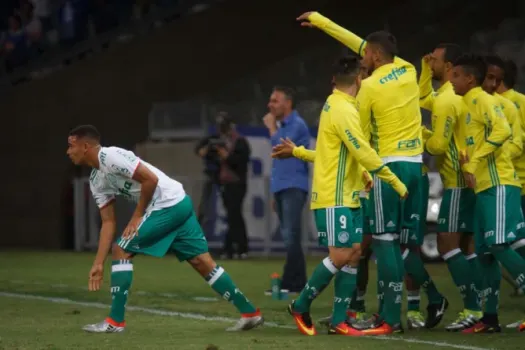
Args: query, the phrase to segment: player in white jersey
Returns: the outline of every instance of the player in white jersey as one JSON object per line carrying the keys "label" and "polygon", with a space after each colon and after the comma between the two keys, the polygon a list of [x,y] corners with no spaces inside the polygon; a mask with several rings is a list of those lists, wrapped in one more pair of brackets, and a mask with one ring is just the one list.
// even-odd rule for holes
{"label": "player in white jersey", "polygon": [[[208,283],[211,287],[225,299],[232,302],[241,314],[241,318],[236,325],[227,329],[231,331],[247,330],[259,326],[264,322],[259,309],[256,309],[236,286],[223,268],[217,265],[208,252],[207,242],[194,212],[192,202],[180,183],[170,178],[158,169],[137,157],[133,152],[116,147],[101,147],[100,142],[100,135],[95,127],[88,125],[75,127],[69,134],[67,154],[74,164],[89,166],[93,168],[90,178],[90,189],[99,208],[102,221],[98,250],[89,275],[89,291],[97,291],[101,288],[105,261],[111,250],[112,256],[111,285],[112,304],[109,316],[103,322],[87,325],[83,329],[88,332],[104,333],[121,332],[125,327],[124,317],[126,304],[133,276],[132,258],[138,253],[162,258],[168,251],[173,251],[180,261],[187,261]],[[114,204],[115,196],[121,196],[138,204],[123,234],[115,240],[116,225]]]}

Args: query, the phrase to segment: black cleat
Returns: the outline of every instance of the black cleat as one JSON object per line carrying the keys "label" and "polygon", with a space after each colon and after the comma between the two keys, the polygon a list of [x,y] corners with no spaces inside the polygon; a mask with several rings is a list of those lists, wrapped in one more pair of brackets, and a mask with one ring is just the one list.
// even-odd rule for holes
{"label": "black cleat", "polygon": [[448,309],[449,303],[447,299],[443,297],[442,302],[438,304],[429,304],[427,308],[427,317],[425,327],[429,329],[436,327],[441,321],[443,317],[446,310]]}

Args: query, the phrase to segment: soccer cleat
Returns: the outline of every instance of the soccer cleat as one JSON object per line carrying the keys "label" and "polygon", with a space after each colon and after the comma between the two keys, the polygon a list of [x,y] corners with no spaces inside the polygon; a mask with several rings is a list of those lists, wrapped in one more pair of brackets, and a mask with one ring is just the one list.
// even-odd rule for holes
{"label": "soccer cleat", "polygon": [[301,313],[294,311],[294,305],[295,301],[291,301],[293,302],[288,306],[288,311],[295,321],[298,329],[303,335],[313,336],[317,334],[316,330],[314,326],[309,312]]}
{"label": "soccer cleat", "polygon": [[[347,324],[348,322],[351,326],[352,325],[358,322],[365,320],[366,314],[363,312],[347,311]],[[331,325],[331,316],[330,316],[322,318],[318,321],[319,325],[330,327]]]}
{"label": "soccer cleat", "polygon": [[485,333],[497,333],[501,332],[501,327],[498,325],[489,325],[484,323],[480,321],[480,322],[469,328],[463,330],[462,333],[464,334]]}
{"label": "soccer cleat", "polygon": [[241,314],[241,317],[237,323],[233,326],[226,329],[226,331],[233,331],[231,332],[240,331],[244,331],[252,329],[257,327],[263,324],[264,320],[259,309],[257,309],[255,313]]}
{"label": "soccer cleat", "polygon": [[124,322],[118,323],[108,318],[103,321],[95,324],[90,324],[83,327],[82,329],[87,332],[92,333],[114,333],[123,332],[125,328],[125,324]]}
{"label": "soccer cleat", "polygon": [[409,330],[416,330],[421,329],[425,327],[425,319],[423,315],[420,311],[408,311],[407,316],[407,326]]}
{"label": "soccer cleat", "polygon": [[363,318],[363,319],[352,324],[352,327],[358,330],[363,330],[372,328],[378,325],[382,322],[382,320],[378,314],[373,314],[370,318],[366,319]]}
{"label": "soccer cleat", "polygon": [[478,323],[483,316],[482,312],[476,312],[464,309],[466,310],[460,312],[457,319],[452,323],[445,327],[446,331],[453,332],[458,332],[472,327]]}
{"label": "soccer cleat", "polygon": [[518,329],[520,333],[521,332],[525,331],[525,322],[523,322],[519,325]]}
{"label": "soccer cleat", "polygon": [[379,324],[374,327],[360,331],[365,334],[363,335],[372,336],[386,335],[393,334],[400,334],[404,333],[404,330],[400,323],[392,326],[383,321]]}
{"label": "soccer cleat", "polygon": [[328,332],[329,335],[335,335],[354,336],[361,336],[365,335],[363,332],[354,328],[346,322],[342,322],[335,326],[330,326]]}
{"label": "soccer cleat", "polygon": [[430,329],[436,327],[441,321],[443,317],[446,310],[448,309],[449,303],[447,299],[443,298],[441,303],[437,304],[429,304],[427,308],[427,317],[425,327]]}
{"label": "soccer cleat", "polygon": [[511,329],[518,329],[523,322],[525,321],[522,320],[520,320],[518,321],[507,325],[506,328]]}

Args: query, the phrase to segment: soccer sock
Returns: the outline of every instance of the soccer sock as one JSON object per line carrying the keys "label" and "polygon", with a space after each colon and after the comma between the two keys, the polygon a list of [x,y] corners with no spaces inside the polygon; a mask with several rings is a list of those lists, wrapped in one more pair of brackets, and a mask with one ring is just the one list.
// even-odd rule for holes
{"label": "soccer sock", "polygon": [[357,269],[347,265],[335,274],[335,286],[334,290],[335,294],[333,307],[332,324],[335,326],[346,320],[348,307],[350,301],[350,297],[355,290],[357,279]]}
{"label": "soccer sock", "polygon": [[511,246],[521,257],[525,259],[525,240],[523,239],[516,242],[514,242]]}
{"label": "soccer sock", "polygon": [[407,290],[407,311],[420,311],[420,290],[418,289],[416,290]]}
{"label": "soccer sock", "polygon": [[357,288],[354,289],[350,306],[350,310],[357,312],[366,312],[365,301],[364,295],[365,297],[368,281],[368,264],[369,260],[368,257],[361,256],[359,263],[357,275]]}
{"label": "soccer sock", "polygon": [[226,300],[233,303],[234,305],[241,314],[249,314],[254,313],[258,310],[253,305],[236,286],[226,271],[221,266],[216,266],[212,271],[205,279],[212,289],[220,295]]}
{"label": "soccer sock", "polygon": [[443,255],[443,258],[447,264],[447,266],[454,282],[458,289],[463,300],[464,308],[473,311],[481,311],[479,303],[479,291],[475,290],[472,290],[471,286],[472,280],[471,273],[472,267],[470,263],[469,263],[460,249],[456,248]]}
{"label": "soccer sock", "polygon": [[487,254],[481,259],[481,263],[483,270],[483,274],[485,277],[487,288],[484,293],[486,297],[484,312],[491,315],[497,314],[498,310],[499,302],[499,291],[502,277],[501,270],[500,266],[497,260],[491,255]]}
{"label": "soccer sock", "polygon": [[471,267],[471,272],[470,270],[471,277],[471,281],[470,290],[474,292],[477,296],[478,300],[478,307],[481,311],[484,298],[484,292],[486,288],[486,282],[484,278],[482,273],[483,269],[480,258],[475,253],[465,257]]}
{"label": "soccer sock", "polygon": [[327,256],[315,269],[311,277],[297,299],[294,304],[294,311],[301,312],[308,312],[313,301],[326,287],[329,284],[333,277],[339,270]]}
{"label": "soccer sock", "polygon": [[501,263],[514,279],[519,289],[523,289],[525,282],[525,260],[517,252],[513,250],[507,245],[503,246],[496,246],[491,246],[491,251],[497,260]]}
{"label": "soccer sock", "polygon": [[406,249],[403,255],[405,268],[408,274],[411,275],[415,283],[421,287],[426,293],[428,298],[429,304],[438,304],[442,302],[443,296],[439,293],[427,271],[421,258],[420,254]]}
{"label": "soccer sock", "polygon": [[383,303],[383,307],[380,313],[386,323],[392,326],[401,322],[401,313],[403,286],[403,274],[399,272],[403,269],[398,266],[401,259],[401,253],[399,243],[395,241],[378,240],[374,238],[374,250],[377,257],[378,269],[381,269],[380,275],[381,279],[379,285],[384,289]]}
{"label": "soccer sock", "polygon": [[132,283],[133,275],[133,265],[131,260],[122,259],[112,261],[111,278],[111,290],[112,300],[109,318],[116,323],[124,323],[125,307],[128,297],[128,293]]}

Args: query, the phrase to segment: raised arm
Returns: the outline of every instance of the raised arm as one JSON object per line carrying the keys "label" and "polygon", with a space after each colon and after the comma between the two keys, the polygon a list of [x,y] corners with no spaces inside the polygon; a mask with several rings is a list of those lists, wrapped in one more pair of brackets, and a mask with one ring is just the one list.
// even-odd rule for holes
{"label": "raised arm", "polygon": [[421,73],[419,80],[420,100],[420,107],[427,110],[432,110],[434,101],[434,91],[432,85],[432,72],[429,63],[430,55],[425,55],[422,60]]}

